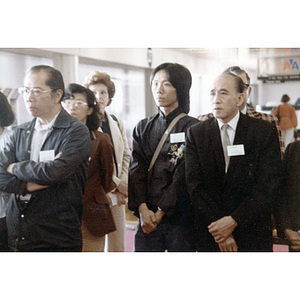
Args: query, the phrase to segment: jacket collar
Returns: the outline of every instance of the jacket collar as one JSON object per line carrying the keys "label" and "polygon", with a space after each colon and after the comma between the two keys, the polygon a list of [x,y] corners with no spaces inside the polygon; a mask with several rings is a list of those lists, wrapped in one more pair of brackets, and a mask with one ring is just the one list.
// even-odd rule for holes
{"label": "jacket collar", "polygon": [[[72,116],[70,116],[68,112],[63,108],[62,108],[57,118],[56,119],[54,124],[53,127],[60,128],[66,128],[70,127]],[[22,129],[27,130],[31,130],[34,128],[36,121],[37,118],[35,118],[30,122],[28,122],[20,125],[19,127]]]}
{"label": "jacket collar", "polygon": [[182,108],[180,107],[177,108],[173,111],[166,116],[168,117],[165,117],[161,110],[159,108],[158,106],[158,111],[159,117],[164,119],[166,122],[167,123],[172,123],[170,122],[180,114],[184,112]]}
{"label": "jacket collar", "polygon": [[[220,132],[217,119],[215,118],[210,119],[210,125],[212,128],[212,133],[210,136],[210,141],[211,147],[215,156],[215,160],[218,166],[219,170],[221,174],[225,174],[224,172],[225,166],[225,162],[222,150],[222,146]],[[236,130],[236,132],[233,145],[237,145],[241,144],[245,145],[245,141],[247,140],[247,129],[248,125],[247,118],[251,118],[249,117],[241,113],[239,119]],[[232,156],[230,159],[230,163],[227,171],[227,175],[232,172],[238,164],[240,160],[240,156]]]}

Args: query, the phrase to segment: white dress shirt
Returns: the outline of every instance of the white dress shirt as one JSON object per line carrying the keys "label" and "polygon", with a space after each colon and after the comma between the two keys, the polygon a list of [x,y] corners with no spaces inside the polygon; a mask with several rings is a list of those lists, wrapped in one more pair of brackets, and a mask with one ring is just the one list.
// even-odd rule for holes
{"label": "white dress shirt", "polygon": [[[230,142],[232,144],[233,144],[235,136],[237,124],[239,119],[240,113],[239,111],[238,111],[234,118],[233,118],[227,123],[226,124],[230,125],[229,126],[227,130],[229,136]],[[224,124],[220,119],[217,119],[220,130],[220,134],[221,133],[221,129]]]}

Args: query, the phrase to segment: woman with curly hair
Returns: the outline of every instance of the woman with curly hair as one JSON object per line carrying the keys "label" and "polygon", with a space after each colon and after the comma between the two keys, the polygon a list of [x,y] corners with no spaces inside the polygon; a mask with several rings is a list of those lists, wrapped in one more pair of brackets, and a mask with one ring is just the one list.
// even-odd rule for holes
{"label": "woman with curly hair", "polygon": [[104,116],[101,127],[98,130],[108,134],[114,147],[114,167],[113,180],[117,188],[108,194],[112,202],[112,212],[116,226],[116,231],[108,234],[107,237],[107,249],[110,253],[112,251],[125,252],[125,205],[128,195],[128,170],[131,152],[130,151],[124,127],[122,121],[118,117],[109,114],[105,111],[106,107],[110,105],[115,94],[115,85],[110,76],[106,73],[95,71],[87,75],[84,82],[84,86],[90,89],[95,94],[97,101],[100,106],[100,111]]}

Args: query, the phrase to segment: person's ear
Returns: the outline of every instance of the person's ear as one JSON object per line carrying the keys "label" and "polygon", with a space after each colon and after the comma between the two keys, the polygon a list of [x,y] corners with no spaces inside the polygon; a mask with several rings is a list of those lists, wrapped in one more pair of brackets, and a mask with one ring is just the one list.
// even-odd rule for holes
{"label": "person's ear", "polygon": [[245,95],[242,93],[240,93],[238,97],[237,106],[238,107],[242,105],[244,103],[245,99]]}
{"label": "person's ear", "polygon": [[62,98],[63,92],[61,89],[58,89],[55,94],[55,103],[59,103],[61,98]]}
{"label": "person's ear", "polygon": [[252,89],[249,85],[248,92],[248,98],[249,98],[252,91]]}

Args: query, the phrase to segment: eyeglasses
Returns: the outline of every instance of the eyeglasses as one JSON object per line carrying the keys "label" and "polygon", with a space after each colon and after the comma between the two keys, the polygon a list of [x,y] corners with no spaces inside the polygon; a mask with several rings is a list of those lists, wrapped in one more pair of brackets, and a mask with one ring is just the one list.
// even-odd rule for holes
{"label": "eyeglasses", "polygon": [[74,105],[75,107],[79,107],[88,106],[88,104],[86,102],[74,100],[63,100],[62,103],[65,107],[70,107],[68,106]]}
{"label": "eyeglasses", "polygon": [[249,84],[245,84],[244,82],[244,88],[248,89],[250,85]]}
{"label": "eyeglasses", "polygon": [[44,91],[39,88],[32,88],[24,87],[20,87],[19,89],[18,87],[18,91],[22,96],[26,96],[29,95],[32,91],[33,96],[37,98],[41,96],[41,94],[45,93],[49,91],[54,90],[52,89],[44,90]]}

